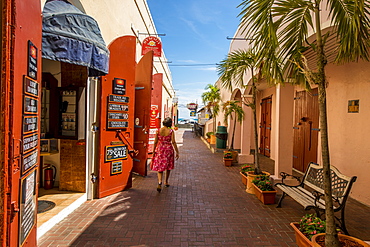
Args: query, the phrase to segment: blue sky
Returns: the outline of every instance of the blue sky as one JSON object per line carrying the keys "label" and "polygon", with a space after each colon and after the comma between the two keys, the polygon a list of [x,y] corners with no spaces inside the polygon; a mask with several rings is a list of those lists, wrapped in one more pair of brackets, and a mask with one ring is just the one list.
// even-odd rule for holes
{"label": "blue sky", "polygon": [[229,49],[230,41],[225,38],[228,36],[232,38],[238,26],[239,20],[238,15],[241,9],[237,7],[241,0],[147,0],[158,33],[163,33],[167,35],[161,38],[163,49],[168,61],[172,61],[169,64],[172,75],[174,88],[179,99],[179,118],[189,118],[189,111],[181,106],[193,102],[201,103],[201,96],[207,84],[214,84],[218,78],[215,65],[201,66],[175,66],[179,65],[216,64],[226,57]]}

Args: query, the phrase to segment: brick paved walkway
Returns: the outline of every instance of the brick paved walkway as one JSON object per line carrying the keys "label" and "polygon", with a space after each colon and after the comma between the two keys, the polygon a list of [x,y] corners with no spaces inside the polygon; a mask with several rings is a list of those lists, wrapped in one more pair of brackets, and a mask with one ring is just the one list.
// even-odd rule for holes
{"label": "brick paved walkway", "polygon": [[[173,246],[296,246],[293,231],[288,224],[301,218],[306,212],[296,203],[289,198],[285,199],[282,208],[277,209],[275,205],[262,205],[255,196],[246,193],[239,174],[239,166],[225,167],[222,161],[222,154],[212,154],[199,138],[193,136],[192,132],[181,129],[176,132],[179,145],[180,157],[170,177],[170,187],[166,188],[159,194],[156,190],[156,173],[150,170],[147,177],[134,176],[133,188],[105,198],[86,202],[73,213],[43,236],[39,241],[39,246]],[[370,236],[369,224],[370,214],[370,209],[352,200],[350,200],[347,213],[347,227],[353,235],[363,238]]]}

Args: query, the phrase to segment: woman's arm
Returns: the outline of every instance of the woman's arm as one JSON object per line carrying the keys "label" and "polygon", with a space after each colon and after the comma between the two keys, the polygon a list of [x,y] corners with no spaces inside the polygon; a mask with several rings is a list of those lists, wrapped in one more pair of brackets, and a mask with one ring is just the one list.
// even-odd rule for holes
{"label": "woman's arm", "polygon": [[175,150],[176,154],[176,156],[175,156],[177,160],[179,157],[179,153],[177,145],[175,139],[174,131],[172,131],[172,137],[171,135],[172,144]]}
{"label": "woman's arm", "polygon": [[158,141],[158,134],[159,130],[157,130],[157,134],[156,132],[153,148],[153,157],[155,154],[155,152]]}

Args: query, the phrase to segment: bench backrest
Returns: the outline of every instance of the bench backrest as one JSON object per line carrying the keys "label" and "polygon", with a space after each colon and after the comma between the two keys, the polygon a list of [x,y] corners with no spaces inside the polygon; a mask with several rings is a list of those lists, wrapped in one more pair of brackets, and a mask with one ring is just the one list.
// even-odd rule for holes
{"label": "bench backrest", "polygon": [[[346,199],[351,188],[352,187],[352,183],[356,181],[357,176],[351,177],[346,176],[341,174],[337,168],[331,165],[331,175],[332,181],[331,179],[332,189],[332,196],[338,199],[339,203]],[[323,167],[311,162],[308,167],[303,179],[302,183],[323,194],[324,194],[324,176]]]}

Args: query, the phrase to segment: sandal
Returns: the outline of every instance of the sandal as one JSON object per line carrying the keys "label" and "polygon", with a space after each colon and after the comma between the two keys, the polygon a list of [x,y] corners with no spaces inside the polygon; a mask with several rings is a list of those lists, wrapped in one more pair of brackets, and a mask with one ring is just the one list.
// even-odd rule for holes
{"label": "sandal", "polygon": [[162,184],[160,184],[162,183],[158,184],[157,189],[158,192],[161,192],[162,188]]}
{"label": "sandal", "polygon": [[169,187],[171,185],[169,184],[165,184],[165,187]]}

